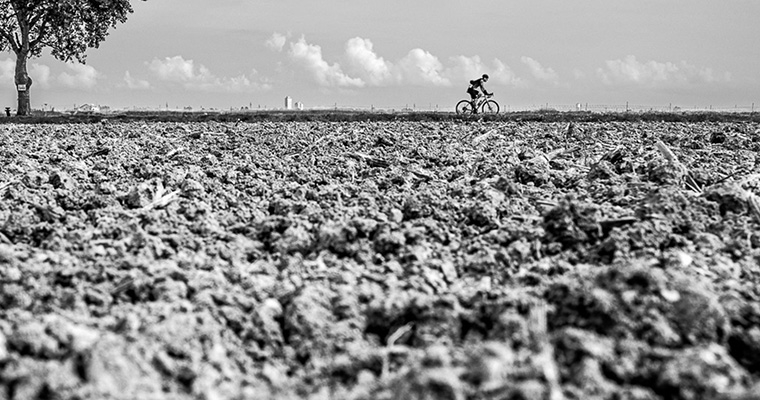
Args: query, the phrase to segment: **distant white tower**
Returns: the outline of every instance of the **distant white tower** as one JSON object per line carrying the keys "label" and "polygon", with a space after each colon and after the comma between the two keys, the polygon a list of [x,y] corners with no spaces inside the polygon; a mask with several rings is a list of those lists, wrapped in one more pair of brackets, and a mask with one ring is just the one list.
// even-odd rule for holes
{"label": "distant white tower", "polygon": [[304,104],[301,102],[296,102],[295,104],[295,108],[298,110],[304,110]]}
{"label": "distant white tower", "polygon": [[290,110],[293,109],[293,100],[290,96],[286,96],[285,99],[285,108],[286,110]]}

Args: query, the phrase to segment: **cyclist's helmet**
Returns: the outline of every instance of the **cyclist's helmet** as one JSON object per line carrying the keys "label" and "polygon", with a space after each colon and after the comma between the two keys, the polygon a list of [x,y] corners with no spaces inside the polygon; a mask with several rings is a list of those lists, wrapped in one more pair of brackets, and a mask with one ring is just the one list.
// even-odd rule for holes
{"label": "cyclist's helmet", "polygon": [[483,79],[488,80],[489,78],[488,74],[483,74],[482,77]]}

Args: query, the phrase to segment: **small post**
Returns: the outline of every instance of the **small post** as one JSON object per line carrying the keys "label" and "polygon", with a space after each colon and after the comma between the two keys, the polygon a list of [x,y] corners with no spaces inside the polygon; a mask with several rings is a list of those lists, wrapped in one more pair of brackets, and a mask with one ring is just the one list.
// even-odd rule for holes
{"label": "small post", "polygon": [[11,107],[5,107],[5,112],[7,117],[10,117],[11,115]]}

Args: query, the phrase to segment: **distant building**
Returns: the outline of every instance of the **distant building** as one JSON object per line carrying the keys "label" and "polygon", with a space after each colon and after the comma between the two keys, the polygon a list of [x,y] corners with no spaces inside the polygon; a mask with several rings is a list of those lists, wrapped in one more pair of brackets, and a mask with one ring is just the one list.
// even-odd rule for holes
{"label": "distant building", "polygon": [[304,110],[304,104],[301,102],[296,102],[295,104],[295,108],[298,110]]}
{"label": "distant building", "polygon": [[286,96],[285,99],[285,109],[288,110],[292,110],[293,108],[293,100],[290,96]]}
{"label": "distant building", "polygon": [[100,106],[93,104],[83,104],[75,108],[75,111],[80,112],[100,112],[101,109]]}

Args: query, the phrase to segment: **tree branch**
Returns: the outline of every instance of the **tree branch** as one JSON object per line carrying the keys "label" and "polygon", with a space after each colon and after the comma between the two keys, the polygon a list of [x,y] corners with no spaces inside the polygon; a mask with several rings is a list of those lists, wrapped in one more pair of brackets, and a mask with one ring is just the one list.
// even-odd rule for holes
{"label": "tree branch", "polygon": [[10,30],[10,26],[1,29],[0,32],[0,36],[6,40],[9,44],[9,45],[14,52],[14,53],[18,53],[19,47],[14,39],[13,35],[12,35]]}
{"label": "tree branch", "polygon": [[[5,9],[2,16],[3,23],[0,29],[0,36],[7,41],[10,48],[14,53],[18,53],[20,50],[20,44],[15,40],[14,35],[18,26],[18,14],[16,9],[17,5],[14,3],[9,4],[4,7],[10,7]],[[12,21],[16,21],[15,25]]]}
{"label": "tree branch", "polygon": [[32,27],[36,25],[39,21],[42,18],[47,15],[46,9],[42,8],[41,10],[34,15],[33,16],[29,21],[29,26]]}
{"label": "tree branch", "polygon": [[[26,46],[28,46],[28,39],[29,27],[27,17],[27,12],[26,5],[19,2],[11,2],[13,8],[15,13],[18,31],[14,32],[15,44],[15,50],[17,54],[26,50]],[[19,30],[21,34],[21,38],[19,38]]]}
{"label": "tree branch", "polygon": [[46,35],[48,26],[48,19],[46,16],[42,21],[38,29],[37,33],[37,37],[30,41],[30,49],[36,49],[39,44],[43,41]]}

